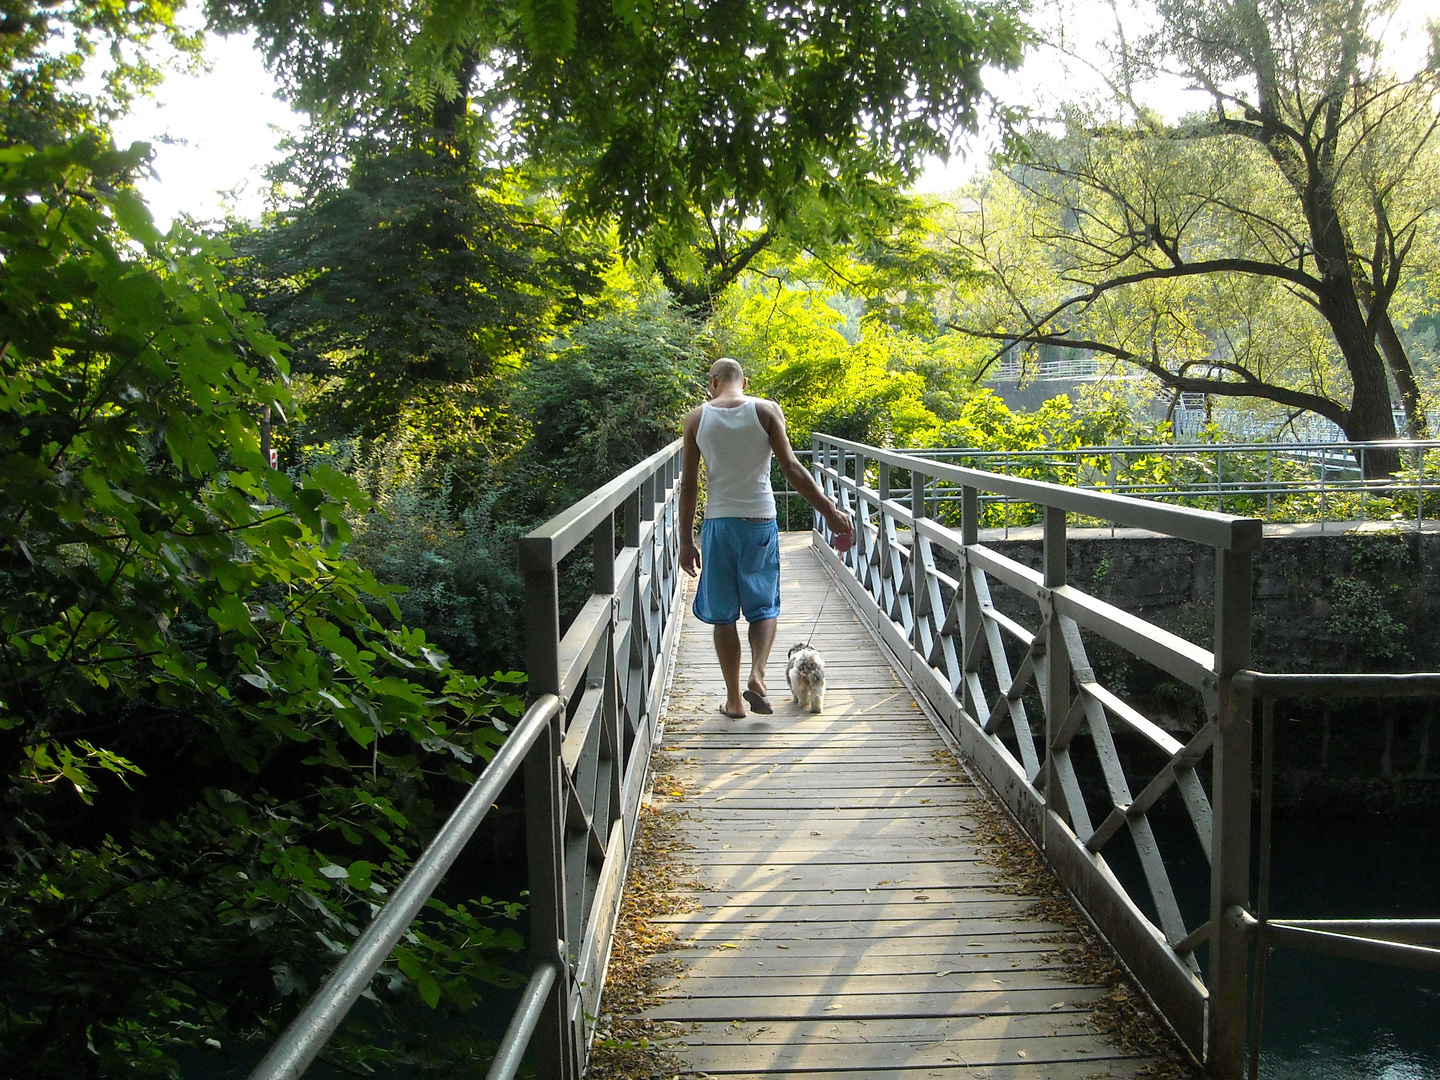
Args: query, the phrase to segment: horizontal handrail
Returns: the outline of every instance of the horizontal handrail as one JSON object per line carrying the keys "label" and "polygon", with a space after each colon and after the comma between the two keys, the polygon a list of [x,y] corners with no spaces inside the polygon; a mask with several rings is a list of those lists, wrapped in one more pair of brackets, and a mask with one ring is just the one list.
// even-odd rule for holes
{"label": "horizontal handrail", "polygon": [[549,559],[556,563],[570,552],[606,518],[631,497],[638,484],[658,473],[681,448],[681,440],[677,440],[626,471],[525,535],[520,542],[523,547],[543,546]]}
{"label": "horizontal handrail", "polygon": [[1310,697],[1388,697],[1440,696],[1440,673],[1268,673],[1245,670],[1235,676],[1237,684],[1259,696],[1275,698]]}
{"label": "horizontal handrail", "polygon": [[556,966],[549,964],[540,964],[532,974],[522,995],[518,1008],[509,1025],[486,1076],[486,1080],[511,1080],[517,1073],[527,1047],[539,1023],[545,1002],[558,977]]}
{"label": "horizontal handrail", "polygon": [[416,918],[510,780],[514,778],[540,735],[561,708],[560,698],[546,694],[534,702],[391,897],[303,1009],[250,1074],[250,1080],[296,1080],[312,1062],[374,977],[402,935]]}
{"label": "horizontal handrail", "polygon": [[[1230,918],[1263,948],[1282,947],[1297,951],[1436,973],[1440,973],[1440,948],[1421,942],[1440,942],[1440,920],[1300,920],[1258,919],[1240,907],[1230,911]],[[1263,993],[1263,986],[1257,986],[1256,994]],[[1420,937],[1419,942],[1406,937]]]}

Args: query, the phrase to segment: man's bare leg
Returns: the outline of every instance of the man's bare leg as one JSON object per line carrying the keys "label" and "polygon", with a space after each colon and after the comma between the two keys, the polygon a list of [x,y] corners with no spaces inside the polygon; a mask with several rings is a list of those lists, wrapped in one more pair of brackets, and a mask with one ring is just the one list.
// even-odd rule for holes
{"label": "man's bare leg", "polygon": [[748,636],[751,653],[751,665],[748,688],[764,697],[768,697],[766,685],[766,666],[777,632],[777,619],[771,618],[750,623],[748,627]]}
{"label": "man's bare leg", "polygon": [[744,717],[746,711],[740,688],[741,648],[737,627],[735,623],[720,625],[715,625],[713,632],[715,648],[726,687],[726,702],[723,710],[733,718]]}

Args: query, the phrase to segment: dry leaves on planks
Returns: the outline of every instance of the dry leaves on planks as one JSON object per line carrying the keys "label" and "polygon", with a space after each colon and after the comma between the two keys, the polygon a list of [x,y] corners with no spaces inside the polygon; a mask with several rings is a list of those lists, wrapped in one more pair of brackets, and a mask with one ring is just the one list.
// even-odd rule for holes
{"label": "dry leaves on planks", "polygon": [[696,909],[697,904],[689,894],[700,887],[675,857],[686,846],[681,825],[685,813],[672,808],[671,801],[684,798],[684,785],[672,775],[658,772],[653,779],[657,802],[642,809],[623,900],[612,948],[597,1029],[586,1073],[587,1080],[667,1080],[690,1073],[670,1047],[687,1032],[687,1025],[650,1021],[639,1014],[659,1002],[654,989],[662,978],[679,970],[674,958],[662,955],[678,947],[674,933],[654,920],[660,916]]}

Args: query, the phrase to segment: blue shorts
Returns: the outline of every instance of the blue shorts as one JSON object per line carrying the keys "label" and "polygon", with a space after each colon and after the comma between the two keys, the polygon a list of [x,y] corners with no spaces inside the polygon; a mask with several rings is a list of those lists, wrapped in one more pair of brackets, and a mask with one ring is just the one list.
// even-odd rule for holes
{"label": "blue shorts", "polygon": [[699,621],[714,625],[734,624],[742,612],[749,623],[777,618],[780,612],[778,530],[777,521],[752,522],[742,518],[705,518],[700,531],[701,573],[692,610]]}

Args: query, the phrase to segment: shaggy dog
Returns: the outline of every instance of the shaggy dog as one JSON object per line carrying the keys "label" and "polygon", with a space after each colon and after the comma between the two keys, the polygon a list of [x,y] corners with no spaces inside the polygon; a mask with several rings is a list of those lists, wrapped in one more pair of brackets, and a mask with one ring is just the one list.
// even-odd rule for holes
{"label": "shaggy dog", "polygon": [[789,649],[786,676],[792,695],[792,700],[798,703],[803,710],[818,714],[823,709],[825,688],[824,663],[819,653],[807,643],[798,643]]}

